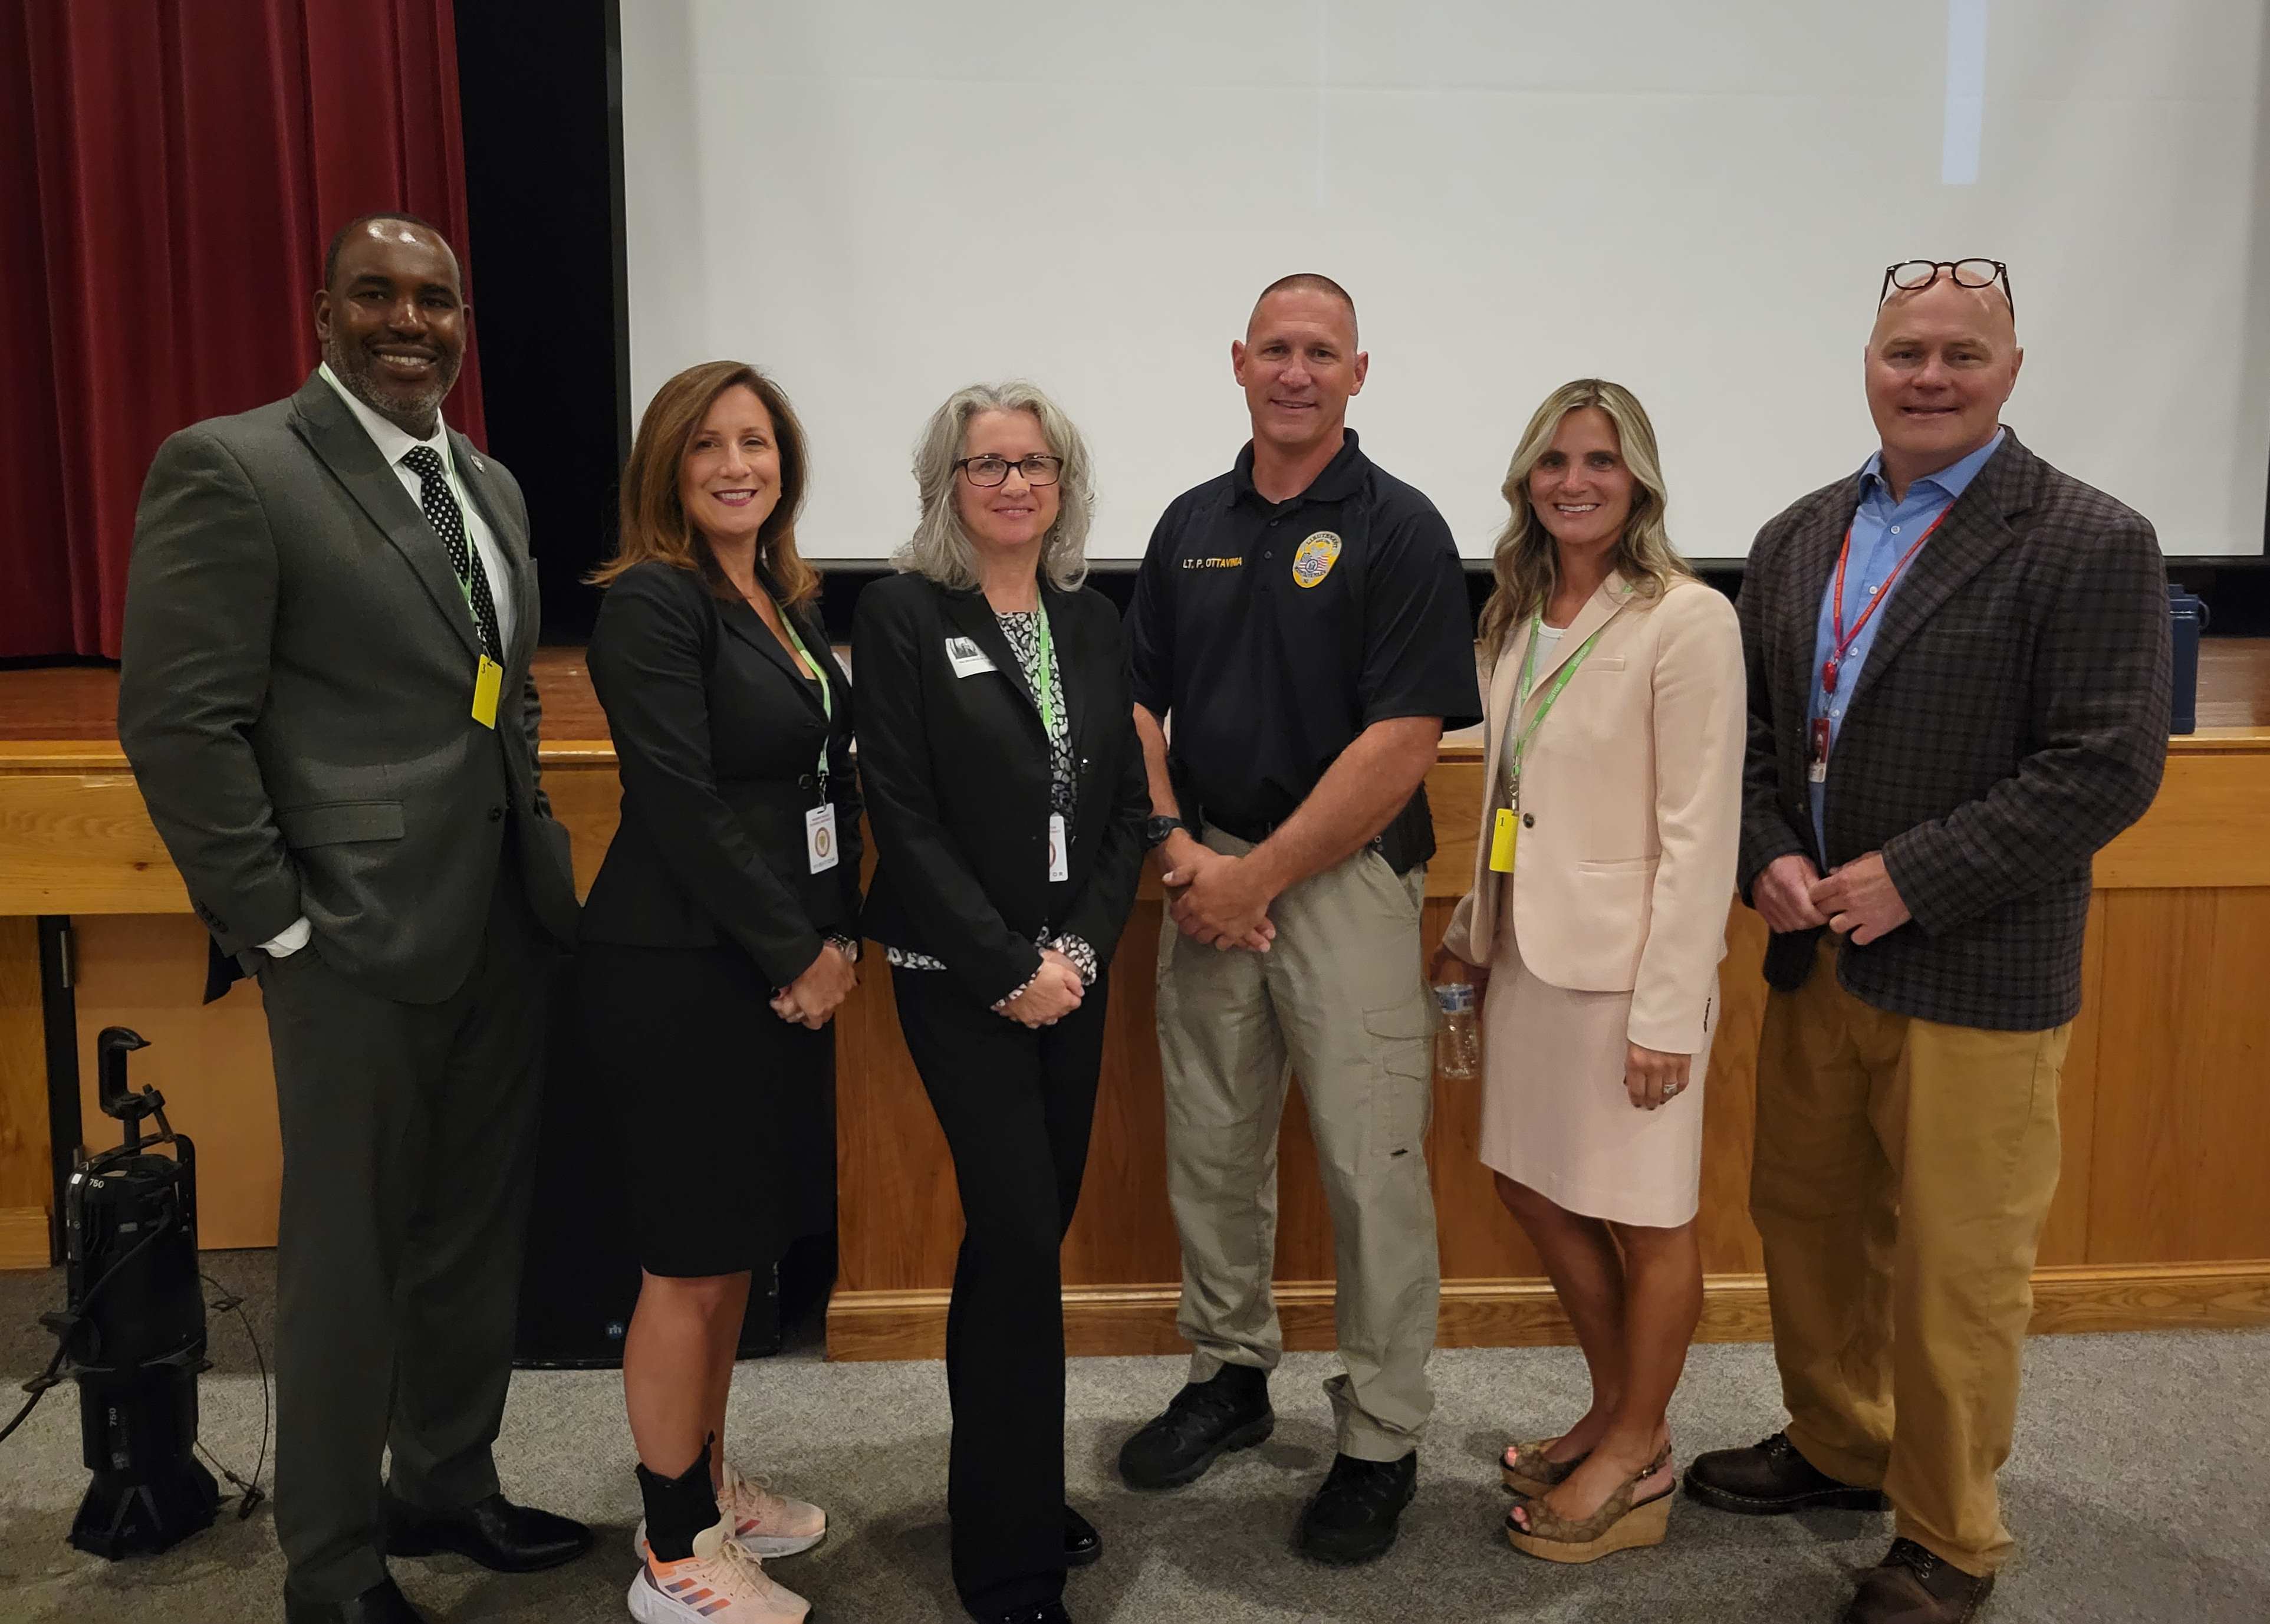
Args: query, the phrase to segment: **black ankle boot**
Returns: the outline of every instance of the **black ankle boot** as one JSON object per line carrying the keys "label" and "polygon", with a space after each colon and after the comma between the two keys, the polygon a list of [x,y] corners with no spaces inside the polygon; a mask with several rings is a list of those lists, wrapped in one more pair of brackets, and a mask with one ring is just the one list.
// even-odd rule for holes
{"label": "black ankle boot", "polygon": [[1158,1489],[1185,1485],[1201,1476],[1221,1453],[1256,1446],[1272,1435],[1274,1420],[1267,1393],[1268,1373],[1253,1366],[1226,1365],[1206,1382],[1186,1384],[1162,1413],[1136,1433],[1124,1445],[1118,1459],[1119,1472],[1131,1488]]}

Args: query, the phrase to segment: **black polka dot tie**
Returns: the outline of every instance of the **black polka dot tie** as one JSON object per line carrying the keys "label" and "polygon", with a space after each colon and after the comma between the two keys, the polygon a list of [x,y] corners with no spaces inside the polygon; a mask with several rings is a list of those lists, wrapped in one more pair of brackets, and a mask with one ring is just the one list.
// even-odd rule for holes
{"label": "black polka dot tie", "polygon": [[478,551],[471,545],[459,506],[449,486],[439,454],[429,446],[419,445],[405,453],[401,461],[420,477],[420,508],[443,544],[461,584],[464,586],[479,631],[482,646],[491,659],[503,663],[501,638],[489,585]]}

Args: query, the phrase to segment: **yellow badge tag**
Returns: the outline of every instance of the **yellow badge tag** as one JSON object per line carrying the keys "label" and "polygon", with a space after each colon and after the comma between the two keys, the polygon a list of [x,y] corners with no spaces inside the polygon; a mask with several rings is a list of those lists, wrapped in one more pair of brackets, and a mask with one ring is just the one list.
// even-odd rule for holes
{"label": "yellow badge tag", "polygon": [[1310,535],[1301,543],[1292,562],[1292,575],[1296,585],[1303,589],[1313,589],[1327,577],[1342,551],[1342,540],[1336,533],[1320,530]]}
{"label": "yellow badge tag", "polygon": [[1501,808],[1496,812],[1489,856],[1489,867],[1493,871],[1505,873],[1513,871],[1518,827],[1517,814],[1510,808]]}
{"label": "yellow badge tag", "polygon": [[503,666],[483,655],[479,657],[471,716],[482,725],[491,729],[495,727],[503,671]]}

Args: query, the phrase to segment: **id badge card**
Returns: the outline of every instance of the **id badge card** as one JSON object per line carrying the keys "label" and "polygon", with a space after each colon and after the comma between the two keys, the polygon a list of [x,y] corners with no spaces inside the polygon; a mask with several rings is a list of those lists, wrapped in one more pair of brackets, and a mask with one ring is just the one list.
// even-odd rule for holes
{"label": "id badge card", "polygon": [[827,871],[837,865],[840,859],[835,804],[829,803],[807,810],[805,815],[809,872],[815,874]]}
{"label": "id badge card", "polygon": [[1049,828],[1049,879],[1052,882],[1067,882],[1070,879],[1065,820],[1062,813],[1051,813]]}
{"label": "id badge card", "polygon": [[504,667],[484,654],[478,657],[471,715],[478,723],[492,730],[495,727]]}
{"label": "id badge card", "polygon": [[1518,829],[1518,819],[1515,811],[1509,807],[1499,809],[1495,814],[1489,852],[1489,868],[1493,871],[1505,874],[1513,871]]}
{"label": "id badge card", "polygon": [[1828,759],[1830,742],[1830,721],[1825,717],[1816,717],[1811,724],[1807,766],[1807,780],[1813,783],[1822,783],[1826,782]]}

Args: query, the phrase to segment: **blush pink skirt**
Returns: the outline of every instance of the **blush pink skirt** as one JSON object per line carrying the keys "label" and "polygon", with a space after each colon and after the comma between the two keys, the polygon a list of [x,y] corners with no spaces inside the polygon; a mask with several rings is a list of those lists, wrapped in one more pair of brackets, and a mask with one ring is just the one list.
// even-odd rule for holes
{"label": "blush pink skirt", "polygon": [[1483,1084],[1479,1151],[1482,1163],[1572,1212],[1633,1226],[1674,1227],[1693,1220],[1698,1208],[1704,1085],[1718,1001],[1682,1093],[1656,1111],[1632,1106],[1624,1082],[1631,993],[1576,991],[1550,985],[1532,975],[1520,960],[1510,910],[1513,886],[1502,885],[1491,975],[1481,1014]]}

